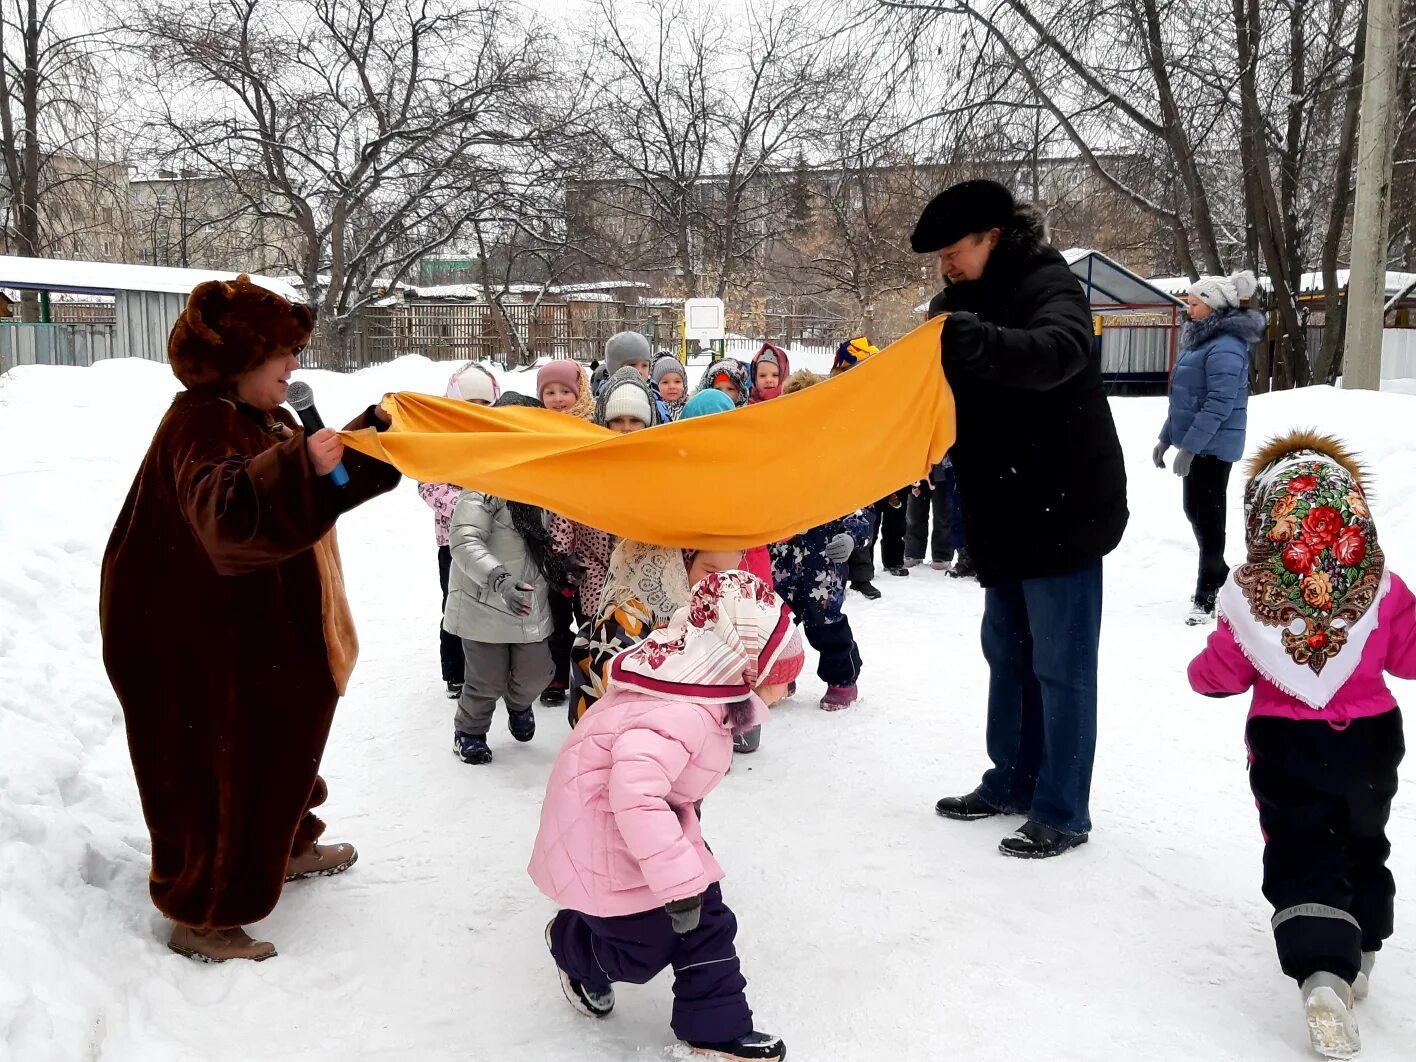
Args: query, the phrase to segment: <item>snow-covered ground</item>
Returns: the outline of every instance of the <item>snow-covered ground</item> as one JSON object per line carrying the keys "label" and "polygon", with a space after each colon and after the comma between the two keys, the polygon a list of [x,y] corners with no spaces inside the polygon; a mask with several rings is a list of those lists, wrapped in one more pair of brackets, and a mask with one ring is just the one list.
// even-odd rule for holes
{"label": "snow-covered ground", "polygon": [[[494,766],[466,767],[451,754],[451,707],[441,694],[435,641],[438,601],[431,519],[410,484],[344,519],[340,536],[364,653],[326,754],[331,838],[357,842],[363,859],[347,876],[293,886],[258,932],[280,946],[270,964],[205,967],[173,957],[146,894],[146,843],[117,705],[102,672],[96,618],[98,566],[112,520],[174,383],[164,365],[109,361],[88,369],[24,368],[0,380],[0,1059],[47,1060],[598,1060],[674,1059],[668,981],[624,990],[614,1018],[594,1025],[565,1005],[540,935],[551,908],[524,874],[545,777],[564,732],[559,710],[546,711],[535,743],[516,747],[496,722]],[[724,866],[758,1026],[784,1035],[796,1060],[1298,1060],[1308,1055],[1295,988],[1278,973],[1259,884],[1261,843],[1244,769],[1244,701],[1210,701],[1188,693],[1182,669],[1205,635],[1182,624],[1194,553],[1174,477],[1149,466],[1161,400],[1120,398],[1114,404],[1130,463],[1133,523],[1109,568],[1092,844],[1044,864],[1004,860],[995,851],[1004,823],[951,824],[933,815],[935,798],[972,787],[982,767],[985,672],[976,641],[982,591],[927,570],[882,582],[885,600],[848,602],[866,661],[860,706],[832,716],[816,710],[816,680],[772,716],[760,754],[742,761],[705,807],[705,827]],[[1378,527],[1394,570],[1416,574],[1416,397],[1312,390],[1255,400],[1251,438],[1299,424],[1343,432],[1376,467]],[[1416,1035],[1416,817],[1416,773],[1408,764],[1392,822],[1399,925],[1359,1014],[1370,1060],[1412,1058]],[[308,372],[327,420],[350,416],[388,389],[442,390],[449,366],[408,359],[353,377]],[[703,486],[729,505],[735,473]],[[1230,533],[1239,534],[1237,478]]]}

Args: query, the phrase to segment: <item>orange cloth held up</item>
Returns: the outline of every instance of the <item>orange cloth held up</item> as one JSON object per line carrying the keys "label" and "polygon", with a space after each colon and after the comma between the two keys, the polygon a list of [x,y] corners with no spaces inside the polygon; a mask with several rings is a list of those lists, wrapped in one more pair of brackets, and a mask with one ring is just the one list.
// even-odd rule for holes
{"label": "orange cloth held up", "polygon": [[778,541],[845,515],[924,477],[944,456],[956,437],[953,399],[940,366],[940,319],[927,322],[841,376],[800,392],[723,414],[674,423],[624,435],[550,411],[516,407],[492,409],[406,391],[387,397],[383,407],[392,415],[392,428],[342,433],[347,446],[387,462],[419,482],[446,482],[534,505],[619,536],[660,546],[705,549],[744,549]]}

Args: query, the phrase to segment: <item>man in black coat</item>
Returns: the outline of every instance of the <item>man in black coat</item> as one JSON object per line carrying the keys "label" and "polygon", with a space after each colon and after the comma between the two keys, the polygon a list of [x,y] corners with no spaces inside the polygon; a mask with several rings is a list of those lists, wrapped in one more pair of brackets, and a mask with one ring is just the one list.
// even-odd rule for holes
{"label": "man in black coat", "polygon": [[1096,690],[1102,595],[1102,558],[1118,545],[1128,518],[1123,456],[1103,386],[1088,299],[1060,254],[1043,242],[1039,221],[995,181],[970,181],[948,188],[927,205],[911,238],[915,252],[937,254],[946,285],[930,304],[931,316],[948,312],[942,335],[942,363],[957,405],[957,440],[951,453],[963,502],[965,532],[980,581],[986,590],[981,642],[990,668],[987,744],[992,767],[972,794],[939,800],[937,813],[958,820],[1005,814],[1027,815],[1027,822],[999,846],[1003,854],[1035,858],[1056,855],[1085,842],[1090,831],[1089,796],[1096,737]]}

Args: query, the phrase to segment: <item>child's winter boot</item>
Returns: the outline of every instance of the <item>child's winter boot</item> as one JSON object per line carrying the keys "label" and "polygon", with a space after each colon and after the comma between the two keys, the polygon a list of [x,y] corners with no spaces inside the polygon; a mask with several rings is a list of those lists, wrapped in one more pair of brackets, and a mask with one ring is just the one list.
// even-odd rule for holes
{"label": "child's winter boot", "polygon": [[481,765],[491,763],[493,759],[492,753],[486,741],[485,736],[472,735],[459,731],[455,731],[454,740],[454,750],[464,763]]}
{"label": "child's winter boot", "polygon": [[854,683],[850,685],[829,685],[819,705],[823,711],[838,711],[849,707],[856,702],[858,695],[857,687]]}
{"label": "child's winter boot", "polygon": [[760,724],[740,734],[735,734],[733,738],[733,748],[735,753],[746,754],[754,752],[760,747],[761,733],[761,726]]}
{"label": "child's winter boot", "polygon": [[1302,984],[1301,989],[1311,1045],[1316,1052],[1326,1058],[1347,1059],[1355,1057],[1360,1051],[1360,1036],[1352,1008],[1354,1003],[1352,986],[1336,975],[1325,971],[1319,971],[1309,976]]}
{"label": "child's winter boot", "polygon": [[554,681],[546,688],[541,697],[542,705],[550,707],[563,705],[567,698],[567,686],[565,682]]}
{"label": "child's winter boot", "polygon": [[701,1043],[687,1042],[693,1053],[701,1056],[729,1060],[785,1060],[787,1051],[782,1040],[772,1035],[754,1031],[732,1041],[717,1043]]}
{"label": "child's winter boot", "polygon": [[532,707],[516,708],[508,705],[508,728],[511,735],[518,742],[529,742],[534,736],[536,728],[535,716]]}
{"label": "child's winter boot", "polygon": [[1355,979],[1352,986],[1354,999],[1358,1001],[1364,1000],[1368,997],[1370,989],[1370,979],[1377,954],[1376,952],[1363,952],[1360,970]]}
{"label": "child's winter boot", "polygon": [[[613,1010],[615,1003],[614,993],[612,987],[603,992],[595,992],[590,990],[581,982],[572,978],[557,965],[557,970],[564,994],[569,1003],[580,1013],[588,1017],[599,1018],[607,1017]],[[545,941],[554,958],[552,946],[552,929],[556,920],[552,918],[545,927]]]}

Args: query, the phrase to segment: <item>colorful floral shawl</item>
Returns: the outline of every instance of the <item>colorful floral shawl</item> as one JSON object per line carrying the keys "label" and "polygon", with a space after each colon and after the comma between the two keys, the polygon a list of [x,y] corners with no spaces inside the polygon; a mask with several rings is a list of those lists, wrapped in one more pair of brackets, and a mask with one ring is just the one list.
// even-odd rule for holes
{"label": "colorful floral shawl", "polygon": [[610,686],[666,699],[697,703],[734,704],[748,697],[761,676],[766,675],[778,659],[801,653],[800,638],[792,623],[789,609],[768,584],[747,572],[731,571],[707,575],[694,588],[688,605],[677,613],[666,628],[652,633],[636,647],[614,658],[610,670]]}
{"label": "colorful floral shawl", "polygon": [[569,708],[569,721],[572,727],[604,696],[608,684],[610,663],[617,654],[638,644],[655,629],[666,624],[689,599],[688,574],[682,550],[623,540],[612,552],[598,612],[575,639],[571,653],[574,679]]}
{"label": "colorful floral shawl", "polygon": [[1362,486],[1350,469],[1327,453],[1306,449],[1284,454],[1258,470],[1245,492],[1248,561],[1234,570],[1219,595],[1218,610],[1253,663],[1271,683],[1317,710],[1323,708],[1356,670],[1366,639],[1377,624],[1378,604],[1389,588],[1384,560]]}

